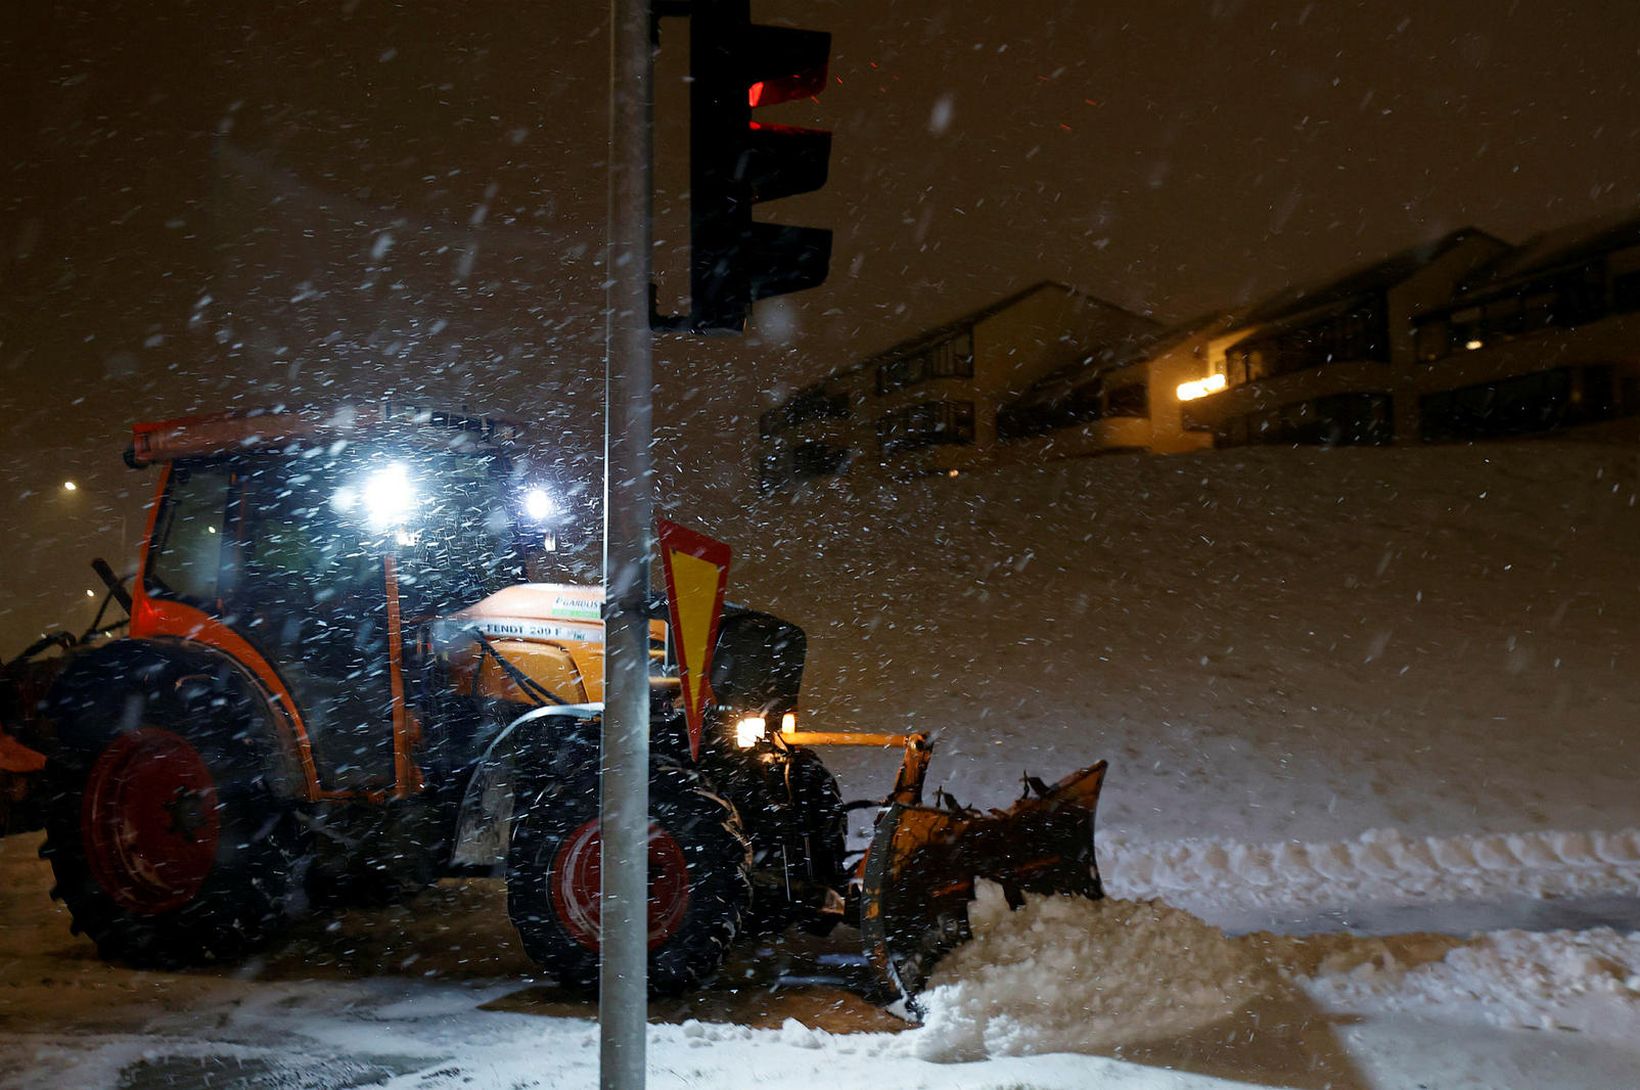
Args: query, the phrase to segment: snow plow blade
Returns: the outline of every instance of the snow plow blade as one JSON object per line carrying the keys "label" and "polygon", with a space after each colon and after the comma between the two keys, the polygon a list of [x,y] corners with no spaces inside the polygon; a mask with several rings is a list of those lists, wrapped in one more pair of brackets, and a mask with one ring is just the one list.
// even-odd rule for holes
{"label": "snow plow blade", "polygon": [[971,937],[967,907],[974,897],[977,878],[1000,883],[1011,906],[1018,907],[1026,894],[1074,894],[1097,900],[1104,895],[1094,851],[1095,812],[1107,765],[1103,760],[1050,786],[1028,777],[1026,795],[1009,809],[988,811],[891,803],[878,823],[861,870],[861,933],[868,957],[890,998],[900,997],[915,1014],[915,1002],[940,956]]}

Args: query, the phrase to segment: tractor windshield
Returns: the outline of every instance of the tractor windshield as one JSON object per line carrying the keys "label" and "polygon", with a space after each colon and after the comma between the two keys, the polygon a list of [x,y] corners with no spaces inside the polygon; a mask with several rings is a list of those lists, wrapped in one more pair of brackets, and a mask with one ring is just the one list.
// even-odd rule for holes
{"label": "tractor windshield", "polygon": [[393,546],[399,558],[399,577],[404,613],[410,617],[428,616],[468,606],[498,589],[524,580],[523,553],[514,518],[515,500],[510,491],[506,460],[497,454],[470,454],[441,451],[416,453],[404,460],[405,472],[415,496],[410,515],[393,533]]}
{"label": "tractor windshield", "polygon": [[394,555],[404,615],[413,619],[461,608],[524,578],[522,554],[514,523],[514,505],[508,486],[508,461],[497,453],[445,449],[377,448],[337,459],[326,475],[325,514],[358,549],[373,556]]}
{"label": "tractor windshield", "polygon": [[509,462],[499,452],[404,447],[355,447],[243,457],[217,462],[178,463],[171,476],[150,559],[150,592],[205,604],[250,593],[323,603],[355,596],[358,588],[380,579],[384,557],[393,556],[404,617],[418,618],[462,608],[505,586],[525,580],[524,554],[515,519],[522,500],[512,496]]}
{"label": "tractor windshield", "polygon": [[241,562],[256,569],[253,581],[267,586],[279,575],[288,576],[321,600],[354,596],[355,589],[379,578],[384,557],[393,556],[402,614],[410,620],[461,608],[524,578],[522,552],[515,530],[506,459],[497,453],[402,447],[355,448],[306,456],[247,459],[237,474],[240,512],[235,536],[241,543]]}

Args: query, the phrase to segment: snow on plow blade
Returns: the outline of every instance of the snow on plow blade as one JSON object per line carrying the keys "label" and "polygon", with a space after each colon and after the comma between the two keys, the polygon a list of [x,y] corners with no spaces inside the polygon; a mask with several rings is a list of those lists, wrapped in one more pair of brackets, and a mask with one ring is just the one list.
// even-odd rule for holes
{"label": "snow on plow blade", "polygon": [[1078,894],[1094,900],[1104,896],[1094,852],[1095,812],[1107,765],[1102,760],[1048,787],[1030,779],[1026,796],[1007,810],[978,811],[893,803],[878,824],[864,862],[861,895],[861,929],[867,955],[887,990],[901,997],[915,1010],[913,998],[924,986],[938,958],[970,937],[967,908],[975,893],[976,878],[1000,883],[1012,907],[1022,903],[1024,894]]}

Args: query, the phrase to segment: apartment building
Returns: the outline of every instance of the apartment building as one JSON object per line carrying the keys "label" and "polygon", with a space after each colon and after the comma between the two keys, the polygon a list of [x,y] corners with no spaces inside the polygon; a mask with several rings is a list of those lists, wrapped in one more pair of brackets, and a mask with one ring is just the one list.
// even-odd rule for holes
{"label": "apartment building", "polygon": [[1553,230],[1515,247],[1473,227],[1454,231],[1314,287],[1290,291],[1238,312],[1211,316],[1172,329],[1054,282],[1043,282],[838,371],[798,392],[762,417],[764,490],[841,474],[907,477],[1121,451],[1168,453],[1258,442],[1350,444],[1456,440],[1535,431],[1640,412],[1640,213]]}
{"label": "apartment building", "polygon": [[1640,216],[1630,215],[1582,224],[1542,234],[1472,273],[1450,302],[1412,317],[1412,333],[1418,367],[1412,385],[1417,397],[1417,436],[1426,441],[1457,440],[1536,431],[1640,412]]}
{"label": "apartment building", "polygon": [[1130,356],[1141,339],[1154,336],[1160,327],[1149,319],[1056,282],[1043,281],[845,367],[800,390],[761,416],[762,462],[760,480],[764,491],[780,490],[797,482],[845,475],[899,478],[957,473],[995,464],[1005,444],[999,434],[999,410],[1048,374],[1075,367],[1102,367],[1110,360]]}
{"label": "apartment building", "polygon": [[1208,344],[1202,381],[1182,409],[1185,429],[1212,435],[1219,446],[1263,441],[1339,444],[1454,440],[1530,432],[1640,411],[1640,216],[1631,213],[1549,231],[1514,248],[1472,227],[1399,254],[1315,290],[1278,298],[1235,318]]}
{"label": "apartment building", "polygon": [[1416,360],[1412,316],[1447,303],[1469,277],[1510,251],[1507,244],[1484,232],[1468,227],[1398,253],[1316,287],[1287,292],[1233,317],[1206,344],[1197,395],[1183,407],[1184,429],[1211,436],[1221,445],[1261,442],[1384,443],[1418,434]]}

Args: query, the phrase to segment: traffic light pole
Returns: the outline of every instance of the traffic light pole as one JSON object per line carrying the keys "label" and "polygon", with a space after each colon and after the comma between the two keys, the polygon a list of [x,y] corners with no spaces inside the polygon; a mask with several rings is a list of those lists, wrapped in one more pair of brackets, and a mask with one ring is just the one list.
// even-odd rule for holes
{"label": "traffic light pole", "polygon": [[609,164],[609,236],[606,252],[605,647],[605,706],[602,724],[601,796],[600,1087],[604,1090],[642,1090],[646,1075],[649,708],[647,603],[653,526],[652,419],[652,334],[650,330],[652,51],[650,0],[610,0],[611,30]]}

